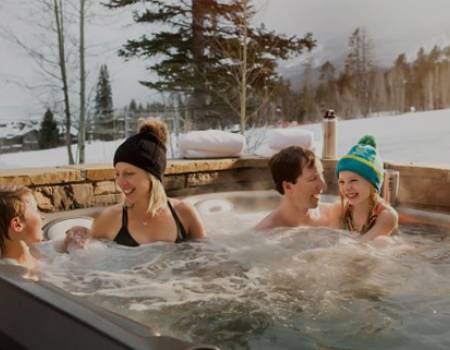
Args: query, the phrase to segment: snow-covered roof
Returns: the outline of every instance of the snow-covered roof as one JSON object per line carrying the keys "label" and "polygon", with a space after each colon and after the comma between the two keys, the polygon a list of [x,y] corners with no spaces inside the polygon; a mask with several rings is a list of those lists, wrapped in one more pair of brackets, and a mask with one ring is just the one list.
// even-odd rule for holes
{"label": "snow-covered roof", "polygon": [[25,134],[33,130],[40,130],[40,122],[36,120],[30,120],[28,121],[0,121],[0,138],[11,138],[16,136]]}

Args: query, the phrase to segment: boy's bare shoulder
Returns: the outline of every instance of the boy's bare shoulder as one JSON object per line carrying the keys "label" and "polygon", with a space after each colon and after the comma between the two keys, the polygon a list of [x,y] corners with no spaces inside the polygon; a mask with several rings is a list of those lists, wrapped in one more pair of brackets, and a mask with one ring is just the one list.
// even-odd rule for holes
{"label": "boy's bare shoulder", "polygon": [[340,210],[341,205],[340,202],[334,202],[330,203],[326,202],[326,203],[321,202],[320,204],[320,208],[329,211],[333,211]]}
{"label": "boy's bare shoulder", "polygon": [[334,203],[321,203],[319,207],[320,215],[321,222],[323,226],[327,226],[333,228],[340,228],[341,204],[338,202]]}
{"label": "boy's bare shoulder", "polygon": [[320,203],[319,208],[320,214],[329,218],[336,217],[334,216],[339,216],[341,211],[341,207],[340,203]]}
{"label": "boy's bare shoulder", "polygon": [[273,215],[274,217],[274,212],[270,213],[265,217],[255,226],[254,225],[254,229],[258,231],[262,231],[272,229],[276,227],[276,225]]}

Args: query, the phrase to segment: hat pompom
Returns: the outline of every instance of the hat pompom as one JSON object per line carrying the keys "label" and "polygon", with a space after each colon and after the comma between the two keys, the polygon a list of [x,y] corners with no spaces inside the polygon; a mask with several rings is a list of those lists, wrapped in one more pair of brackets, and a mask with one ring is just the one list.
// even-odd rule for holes
{"label": "hat pompom", "polygon": [[144,134],[149,133],[156,135],[163,144],[166,144],[168,139],[168,132],[167,125],[158,119],[156,118],[148,118],[148,119],[139,121],[141,122],[138,129],[138,133]]}
{"label": "hat pompom", "polygon": [[376,149],[377,147],[377,145],[374,136],[370,135],[366,135],[362,137],[358,142],[359,145],[369,145]]}

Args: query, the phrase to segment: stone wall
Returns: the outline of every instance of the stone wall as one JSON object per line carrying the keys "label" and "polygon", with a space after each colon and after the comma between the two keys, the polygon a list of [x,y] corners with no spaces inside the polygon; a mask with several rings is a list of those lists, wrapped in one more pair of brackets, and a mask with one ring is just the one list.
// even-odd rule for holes
{"label": "stone wall", "polygon": [[[21,184],[32,188],[38,201],[41,210],[47,212],[81,208],[104,206],[118,203],[122,197],[114,181],[115,172],[112,167],[101,164],[94,165],[72,166],[53,168],[38,168],[0,171],[0,184]],[[164,182],[165,187],[170,196],[185,196],[199,193],[238,190],[257,190],[273,188],[269,170],[267,166],[268,159],[258,158],[240,158],[238,159],[179,160],[169,161]],[[386,168],[400,170],[399,204],[403,206],[434,208],[450,212],[450,166],[431,167],[385,163]],[[326,193],[337,194],[337,183],[335,173],[336,161],[323,161],[324,173],[328,186]]]}
{"label": "stone wall", "polygon": [[[0,184],[20,184],[32,188],[41,210],[45,212],[112,205],[121,201],[122,196],[114,181],[115,173],[113,167],[100,164],[78,166],[69,166],[53,168],[36,168],[0,171]],[[207,192],[252,189],[268,189],[272,187],[266,159],[217,159],[213,160],[177,160],[169,161],[164,180],[164,186],[170,196],[184,196]]]}

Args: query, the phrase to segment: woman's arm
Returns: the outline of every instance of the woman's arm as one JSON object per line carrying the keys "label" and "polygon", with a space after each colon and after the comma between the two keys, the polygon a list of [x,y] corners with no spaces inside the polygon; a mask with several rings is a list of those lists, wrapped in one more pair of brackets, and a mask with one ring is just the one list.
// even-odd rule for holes
{"label": "woman's arm", "polygon": [[67,251],[68,244],[74,244],[80,248],[84,248],[92,238],[97,239],[114,239],[114,232],[118,233],[120,226],[116,228],[118,221],[120,225],[120,221],[121,215],[119,215],[121,211],[121,206],[116,206],[107,208],[96,217],[93,222],[90,231],[88,228],[81,226],[75,226],[66,231],[66,237],[62,246],[62,251]]}
{"label": "woman's arm", "polygon": [[379,215],[373,227],[366,233],[362,237],[362,241],[369,241],[379,236],[386,236],[390,235],[397,229],[398,225],[398,214],[392,207],[388,207],[382,211]]}
{"label": "woman's arm", "polygon": [[91,228],[90,235],[92,238],[101,239],[106,239],[113,240],[120,229],[121,224],[122,220],[122,204],[106,208],[94,221]]}

